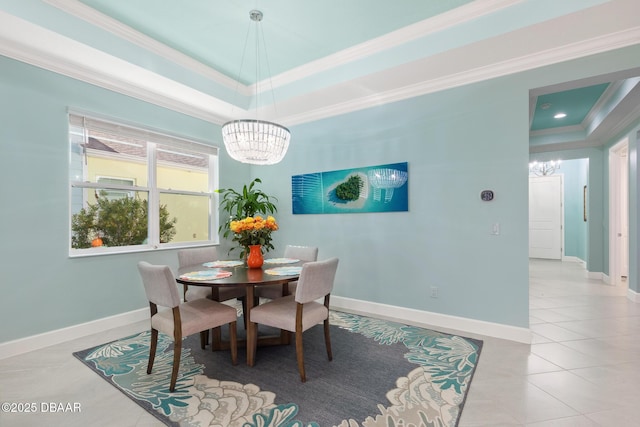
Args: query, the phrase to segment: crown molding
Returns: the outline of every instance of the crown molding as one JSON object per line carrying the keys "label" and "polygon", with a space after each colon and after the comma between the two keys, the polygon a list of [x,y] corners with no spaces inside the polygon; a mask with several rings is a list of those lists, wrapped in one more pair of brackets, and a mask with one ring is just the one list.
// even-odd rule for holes
{"label": "crown molding", "polygon": [[[310,111],[298,109],[301,113],[281,118],[281,121],[285,122],[290,126],[381,105],[435,92],[521,72],[557,63],[563,62],[638,44],[640,37],[640,25],[625,30],[537,52],[532,54],[487,65],[397,88],[329,105]],[[380,79],[391,78],[386,76],[395,72],[391,70],[378,73]]]}
{"label": "crown molding", "polygon": [[42,0],[46,3],[95,26],[111,33],[142,48],[185,68],[197,73],[245,96],[252,95],[251,88],[247,86],[186,55],[177,50],[170,47],[84,4],[77,0]]}
{"label": "crown molding", "polygon": [[552,143],[536,145],[530,145],[529,150],[530,154],[534,153],[553,152],[559,151],[601,147],[604,143],[602,141],[593,139],[595,140],[587,140],[575,141],[559,143]]}
{"label": "crown molding", "polygon": [[[272,77],[269,82],[274,88],[284,86],[293,82],[305,79],[311,76],[367,57],[383,51],[397,47],[406,43],[462,24],[474,20],[481,16],[491,14],[522,2],[524,0],[487,0],[482,2],[476,1],[386,34],[367,41],[295,68]],[[257,83],[258,87],[268,84],[264,81]]]}
{"label": "crown molding", "polygon": [[231,111],[238,108],[216,98],[127,62],[11,15],[0,10],[0,54],[13,59],[129,96],[137,99],[218,124],[224,123],[229,118],[220,111]]}
{"label": "crown molding", "polygon": [[530,132],[530,137],[541,137],[551,135],[555,135],[573,133],[580,132],[585,133],[585,128],[581,123],[580,125],[564,126],[533,131]]}
{"label": "crown molding", "polygon": [[598,119],[598,112],[601,111],[604,106],[616,95],[623,85],[623,81],[616,81],[611,83],[593,106],[584,119],[581,124],[584,129],[589,129],[594,122]]}
{"label": "crown molding", "polygon": [[251,96],[258,91],[265,91],[285,85],[366,57],[385,50],[393,48],[408,42],[461,24],[501,10],[522,2],[524,0],[492,0],[476,1],[424,20],[309,63],[251,85],[245,85],[178,51],[149,37],[118,21],[76,0],[42,0],[50,5],[139,46],[185,68],[200,74],[230,89],[235,90],[245,96]]}
{"label": "crown molding", "polygon": [[[241,109],[209,95],[78,42],[4,12],[0,11],[0,54],[76,79],[220,125],[228,120],[232,111]],[[346,98],[350,91],[340,93],[344,86],[337,85],[320,91],[289,100],[289,111],[297,112],[288,116],[279,117],[279,121],[290,126],[347,113],[481,81],[638,44],[640,37],[640,26],[634,26],[621,31],[544,50],[523,56],[431,78],[401,87],[378,91],[373,88],[373,94]],[[399,71],[398,67],[366,76],[368,82],[372,81],[381,87],[397,80],[393,75]],[[362,82],[361,78],[346,83],[355,87]],[[428,57],[420,66],[428,67],[433,59]],[[461,54],[469,51],[473,46],[458,49]],[[411,63],[402,67],[416,67],[416,63]],[[510,2],[493,2],[504,6]],[[368,89],[368,83],[361,86]],[[45,0],[57,2],[61,0]]]}

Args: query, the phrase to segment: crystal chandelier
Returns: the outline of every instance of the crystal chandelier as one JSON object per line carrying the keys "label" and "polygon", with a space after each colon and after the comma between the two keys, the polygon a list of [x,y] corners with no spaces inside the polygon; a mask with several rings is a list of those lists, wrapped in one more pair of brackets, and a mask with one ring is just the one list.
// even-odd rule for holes
{"label": "crystal chandelier", "polygon": [[534,174],[538,176],[543,176],[552,175],[556,170],[560,169],[561,160],[557,160],[559,161],[539,162],[535,161],[529,164],[529,172]]}
{"label": "crystal chandelier", "polygon": [[[288,129],[276,123],[261,120],[255,119],[245,119],[229,121],[222,126],[222,137],[227,151],[231,158],[240,162],[259,165],[268,165],[280,162],[286,154],[290,139],[290,133]],[[258,50],[259,46],[258,35],[258,27],[256,30],[256,112],[258,107],[258,73],[259,63]],[[260,10],[252,10],[249,15],[251,20],[255,22],[257,27],[264,16]]]}

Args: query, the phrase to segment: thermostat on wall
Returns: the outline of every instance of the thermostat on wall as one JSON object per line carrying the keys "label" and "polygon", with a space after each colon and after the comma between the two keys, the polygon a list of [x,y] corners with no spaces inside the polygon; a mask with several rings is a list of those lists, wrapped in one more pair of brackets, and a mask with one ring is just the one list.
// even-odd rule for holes
{"label": "thermostat on wall", "polygon": [[481,193],[481,200],[486,201],[492,201],[494,197],[494,192],[490,190],[483,190]]}

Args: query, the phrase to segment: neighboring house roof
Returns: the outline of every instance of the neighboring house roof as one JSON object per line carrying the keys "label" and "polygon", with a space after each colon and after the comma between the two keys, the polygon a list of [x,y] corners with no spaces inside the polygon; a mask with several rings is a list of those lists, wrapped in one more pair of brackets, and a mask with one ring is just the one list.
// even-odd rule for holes
{"label": "neighboring house roof", "polygon": [[91,137],[89,137],[89,142],[84,146],[87,148],[96,150],[114,152],[118,152],[115,149],[95,138]]}
{"label": "neighboring house roof", "polygon": [[[137,157],[146,158],[147,146],[147,141],[111,135],[103,135],[101,139],[95,138],[102,136],[97,132],[91,132],[96,136],[90,136],[88,144],[84,145],[89,149]],[[208,156],[204,154],[190,152],[186,150],[176,149],[159,149],[157,155],[159,161],[175,164],[177,166],[199,168],[208,168]]]}

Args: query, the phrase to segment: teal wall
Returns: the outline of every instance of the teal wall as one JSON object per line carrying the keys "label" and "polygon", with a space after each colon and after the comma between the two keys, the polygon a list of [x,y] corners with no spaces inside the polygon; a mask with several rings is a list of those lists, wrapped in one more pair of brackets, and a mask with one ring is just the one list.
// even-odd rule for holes
{"label": "teal wall", "polygon": [[[0,257],[3,271],[0,304],[0,343],[122,313],[148,306],[136,268],[137,260],[178,265],[175,250],[70,259],[68,255],[68,235],[69,213],[67,107],[98,113],[213,143],[220,133],[218,126],[161,108],[5,58],[0,56],[0,177]],[[222,185],[236,185],[245,180],[250,168],[232,163],[223,152],[220,166],[225,172],[220,177]]]}
{"label": "teal wall", "polygon": [[[335,295],[520,327],[528,327],[528,195],[527,165],[529,161],[528,118],[529,89],[639,65],[640,46],[457,88],[290,128],[294,137],[288,154],[280,165],[251,167],[230,161],[222,149],[220,168],[220,186],[237,188],[257,175],[264,180],[263,190],[280,199],[278,218],[281,228],[275,235],[275,244],[312,244],[320,247],[320,257],[340,256],[341,264],[336,281]],[[217,126],[8,59],[0,57],[0,150],[0,192],[0,253],[4,268],[0,320],[6,327],[0,331],[0,343],[147,307],[136,268],[137,260],[177,265],[174,250],[69,259],[68,254],[68,158],[66,109],[70,107],[149,126],[220,145]],[[291,215],[291,175],[404,161],[409,162],[409,212],[332,215]],[[603,271],[603,150],[594,147],[567,154],[566,159],[589,158],[589,209],[587,261],[590,271]],[[494,189],[497,198],[491,202],[481,202],[479,195],[483,189]],[[431,285],[441,288],[438,299],[428,297]],[[500,236],[491,236],[492,224],[500,223]]]}
{"label": "teal wall", "polygon": [[561,173],[563,174],[564,190],[564,255],[570,257],[575,257],[586,262],[587,258],[587,222],[584,221],[583,202],[583,188],[588,182],[588,162],[585,158],[563,162],[561,166]]}
{"label": "teal wall", "polygon": [[[336,295],[421,310],[524,327],[528,327],[528,283],[527,232],[528,92],[514,79],[503,79],[437,93],[292,128],[294,141],[280,167],[260,169],[260,177],[281,200],[280,220],[283,225],[276,238],[282,243],[319,245],[321,258],[338,256],[342,262],[335,290]],[[291,215],[291,175],[408,161],[409,177],[409,212],[329,215]],[[480,201],[480,191],[491,188],[497,196],[493,202]],[[430,286],[439,286],[439,299],[429,298]],[[500,223],[501,235],[491,236],[493,223]]]}

